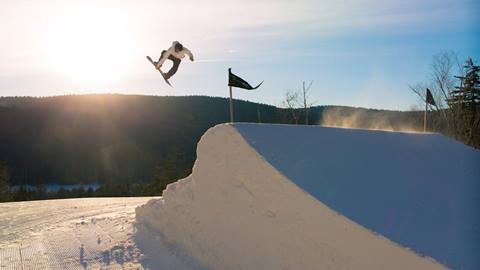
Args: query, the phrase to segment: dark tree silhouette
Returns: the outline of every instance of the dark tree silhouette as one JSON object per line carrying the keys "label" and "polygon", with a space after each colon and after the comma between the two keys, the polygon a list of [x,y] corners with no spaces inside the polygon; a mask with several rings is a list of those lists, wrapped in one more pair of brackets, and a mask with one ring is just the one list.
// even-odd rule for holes
{"label": "dark tree silhouette", "polygon": [[447,100],[449,105],[454,111],[458,112],[456,116],[457,120],[456,126],[458,133],[462,140],[469,144],[480,147],[480,78],[479,74],[480,70],[480,66],[474,64],[473,60],[469,57],[464,66],[464,75],[456,76],[460,81],[459,85],[451,92],[449,97]]}
{"label": "dark tree silhouette", "polygon": [[8,179],[8,170],[5,162],[0,161],[0,202],[4,202],[9,201],[13,198],[11,198],[11,193],[9,184]]}

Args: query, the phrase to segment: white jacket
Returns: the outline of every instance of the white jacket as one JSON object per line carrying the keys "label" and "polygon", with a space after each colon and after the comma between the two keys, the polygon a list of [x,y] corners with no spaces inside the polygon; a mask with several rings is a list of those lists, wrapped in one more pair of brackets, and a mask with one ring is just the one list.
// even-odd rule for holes
{"label": "white jacket", "polygon": [[187,54],[192,62],[194,60],[193,55],[186,47],[182,47],[184,48],[180,51],[178,52],[175,51],[175,46],[179,43],[178,41],[174,41],[172,44],[172,46],[164,53],[163,54],[159,61],[157,65],[163,65],[163,64],[168,58],[171,55],[179,59],[181,59],[185,57]]}

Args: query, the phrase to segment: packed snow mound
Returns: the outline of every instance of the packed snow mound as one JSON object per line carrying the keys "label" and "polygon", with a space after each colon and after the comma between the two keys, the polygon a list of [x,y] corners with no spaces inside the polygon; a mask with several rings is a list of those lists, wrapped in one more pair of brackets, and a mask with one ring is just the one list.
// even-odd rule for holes
{"label": "packed snow mound", "polygon": [[161,199],[152,200],[136,209],[137,226],[161,235],[161,239],[186,254],[203,268],[212,269],[438,269],[449,268],[477,269],[480,264],[475,255],[480,253],[478,206],[480,198],[477,194],[480,178],[480,152],[438,134],[401,133],[306,126],[245,124],[222,124],[208,130],[199,143],[197,149],[197,159],[191,175],[168,186]]}

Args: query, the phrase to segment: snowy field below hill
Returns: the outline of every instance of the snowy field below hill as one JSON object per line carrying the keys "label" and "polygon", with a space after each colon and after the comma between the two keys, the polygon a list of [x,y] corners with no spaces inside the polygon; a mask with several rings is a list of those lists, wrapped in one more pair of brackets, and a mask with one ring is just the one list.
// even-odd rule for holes
{"label": "snowy field below hill", "polygon": [[147,202],[150,198],[89,198],[81,199],[53,200],[7,203],[0,203],[0,270],[24,269],[168,269],[192,269],[184,258],[178,259],[175,253],[179,253],[171,247],[161,245],[161,241],[156,241],[158,245],[154,249],[142,246],[145,238],[160,237],[158,236],[138,233],[135,224],[135,216],[134,209],[138,206]]}

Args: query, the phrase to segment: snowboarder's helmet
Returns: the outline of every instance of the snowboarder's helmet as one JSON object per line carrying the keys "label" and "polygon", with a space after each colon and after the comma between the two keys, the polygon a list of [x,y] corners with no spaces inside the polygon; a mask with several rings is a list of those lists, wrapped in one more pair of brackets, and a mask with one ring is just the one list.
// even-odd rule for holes
{"label": "snowboarder's helmet", "polygon": [[176,43],[175,46],[175,51],[178,52],[182,50],[183,50],[183,45],[180,43]]}

